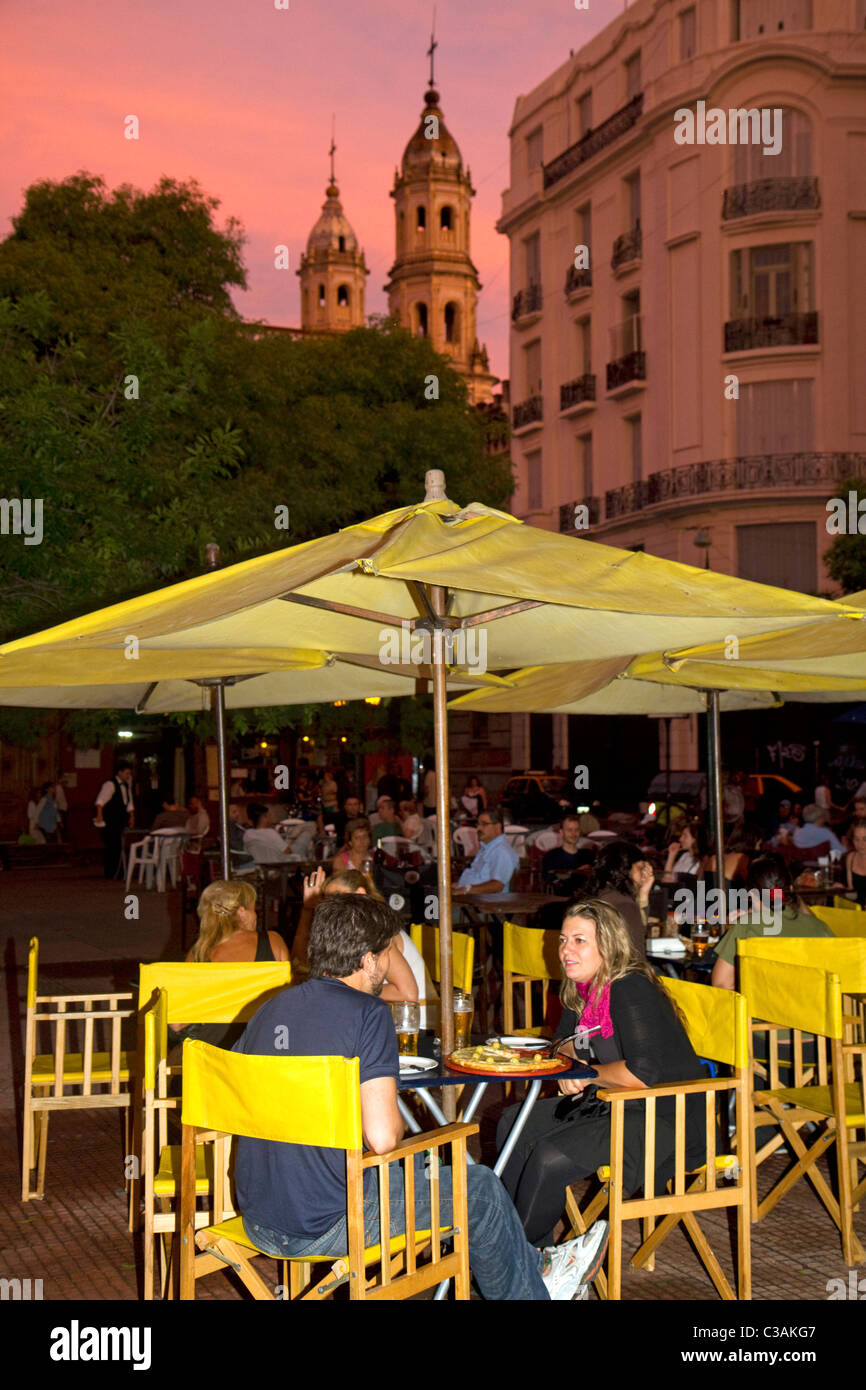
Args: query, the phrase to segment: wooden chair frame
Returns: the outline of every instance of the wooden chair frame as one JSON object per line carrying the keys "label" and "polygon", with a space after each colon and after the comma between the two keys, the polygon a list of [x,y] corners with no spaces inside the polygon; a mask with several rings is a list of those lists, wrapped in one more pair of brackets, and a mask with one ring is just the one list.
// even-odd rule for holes
{"label": "wooden chair frame", "polygon": [[[122,1021],[133,1016],[132,993],[118,992],[39,996],[38,991],[38,938],[30,940],[28,967],[22,1159],[22,1201],[44,1198],[49,1116],[51,1111],[118,1108],[127,1110],[126,1135],[129,1150],[130,1071],[128,1055],[120,1049]],[[54,1033],[54,1053],[36,1054],[38,1024],[50,1024]],[[82,1051],[67,1051],[67,1030],[77,1031],[84,1027]],[[94,1045],[103,1027],[110,1029],[109,1051],[95,1054]],[[31,1186],[31,1170],[36,1169],[36,1189]],[[120,1006],[130,1000],[130,1008]]]}

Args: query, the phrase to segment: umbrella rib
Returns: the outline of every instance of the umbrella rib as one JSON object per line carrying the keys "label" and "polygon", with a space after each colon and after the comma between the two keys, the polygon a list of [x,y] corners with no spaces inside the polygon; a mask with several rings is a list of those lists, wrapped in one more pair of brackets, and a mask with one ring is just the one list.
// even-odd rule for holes
{"label": "umbrella rib", "polygon": [[279,596],[282,601],[301,605],[358,618],[380,624],[399,625],[404,622],[414,623],[414,620],[348,605],[307,595],[287,594]]}

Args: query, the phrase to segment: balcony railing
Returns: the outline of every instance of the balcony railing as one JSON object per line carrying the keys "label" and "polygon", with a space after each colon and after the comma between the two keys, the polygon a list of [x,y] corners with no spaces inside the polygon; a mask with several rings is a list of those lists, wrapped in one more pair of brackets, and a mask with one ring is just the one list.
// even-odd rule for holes
{"label": "balcony railing", "polygon": [[567,270],[565,285],[565,293],[569,294],[578,290],[592,287],[592,272],[590,268],[582,269],[577,269],[574,265],[570,265]]}
{"label": "balcony railing", "polygon": [[724,325],[724,352],[732,352],[798,345],[815,345],[819,343],[817,310],[804,313],[794,313],[775,318],[746,318],[729,321]]}
{"label": "balcony railing", "polygon": [[774,177],[728,187],[724,192],[722,220],[730,220],[764,212],[805,210],[816,209],[821,206],[817,177]]}
{"label": "balcony railing", "polygon": [[513,411],[513,429],[517,430],[529,424],[543,420],[543,398],[539,395],[530,397],[526,400],[515,405]]}
{"label": "balcony railing", "polygon": [[709,494],[749,490],[796,489],[809,486],[834,487],[851,477],[866,477],[866,454],[806,452],[802,453],[750,455],[685,465],[653,473],[647,479],[605,492],[605,521],[632,513],[650,505]]}
{"label": "balcony railing", "polygon": [[597,524],[601,516],[601,499],[596,496],[590,496],[571,503],[560,505],[559,512],[559,532],[563,533],[586,529],[581,525],[580,529],[576,525],[577,507],[586,507],[590,526]]}
{"label": "balcony railing", "polygon": [[611,264],[613,271],[626,262],[640,258],[642,247],[642,238],[640,222],[638,220],[631,230],[617,237],[614,243]]}
{"label": "balcony railing", "polygon": [[534,284],[525,289],[518,291],[513,300],[512,315],[512,320],[515,321],[519,318],[535,312],[540,312],[542,307],[542,287],[538,284]]}
{"label": "balcony railing", "polygon": [[589,373],[562,385],[560,389],[560,410],[564,411],[578,405],[596,400],[596,375]]}
{"label": "balcony railing", "polygon": [[543,185],[545,189],[566,176],[601,150],[627,132],[642,115],[643,94],[639,93],[597,128],[589,131],[577,142],[548,164],[544,165]]}
{"label": "balcony railing", "polygon": [[606,370],[607,391],[612,391],[633,381],[646,379],[646,353],[641,350],[636,350],[607,363]]}

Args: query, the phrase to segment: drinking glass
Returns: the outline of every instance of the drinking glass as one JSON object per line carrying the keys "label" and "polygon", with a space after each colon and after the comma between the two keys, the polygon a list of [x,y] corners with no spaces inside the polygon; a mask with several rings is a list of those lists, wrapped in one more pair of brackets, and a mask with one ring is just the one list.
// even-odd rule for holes
{"label": "drinking glass", "polygon": [[420,1007],[417,1003],[408,1001],[392,1002],[391,1009],[398,1041],[398,1051],[401,1056],[417,1056],[418,1036],[420,1028]]}
{"label": "drinking glass", "polygon": [[694,951],[696,957],[700,958],[704,955],[707,949],[709,940],[709,932],[706,920],[695,924],[692,930],[691,939]]}
{"label": "drinking glass", "polygon": [[455,1050],[469,1046],[474,1007],[473,999],[470,993],[455,989],[453,1006]]}

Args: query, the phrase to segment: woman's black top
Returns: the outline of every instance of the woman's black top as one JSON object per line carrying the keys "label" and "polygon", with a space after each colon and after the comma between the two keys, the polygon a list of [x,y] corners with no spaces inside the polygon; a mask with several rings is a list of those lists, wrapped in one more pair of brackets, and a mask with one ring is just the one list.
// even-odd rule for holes
{"label": "woman's black top", "polygon": [[851,877],[852,888],[856,891],[857,897],[857,901],[860,907],[866,906],[866,875],[862,875],[855,873],[852,869]]}
{"label": "woman's black top", "polygon": [[[691,1045],[679,1017],[662,990],[643,974],[635,972],[612,982],[610,992],[610,1013],[615,1032],[608,1039],[597,1035],[591,1040],[592,1052],[579,1052],[581,1060],[603,1064],[623,1060],[631,1073],[648,1086],[702,1079],[707,1074]],[[608,1163],[610,1146],[609,1103],[598,1100],[595,1087],[588,1087],[571,1108],[566,1119],[580,1128],[579,1146],[582,1164],[589,1171]],[[644,1126],[645,1106],[639,1100],[625,1103],[624,1179],[627,1192],[643,1183]],[[657,1192],[673,1174],[675,1099],[670,1097],[656,1101],[656,1174]],[[686,1167],[697,1167],[706,1161],[705,1101],[701,1095],[686,1098]],[[574,1033],[580,1024],[573,1010],[564,1009],[556,1036],[561,1039]]]}
{"label": "woman's black top", "polygon": [[[246,1025],[243,1021],[230,1023],[215,1023],[193,1024],[181,1034],[182,1039],[194,1039],[203,1041],[215,1046],[230,1050],[242,1034]],[[257,934],[257,950],[254,958],[255,962],[274,962],[276,959],[266,930],[259,930]]]}

